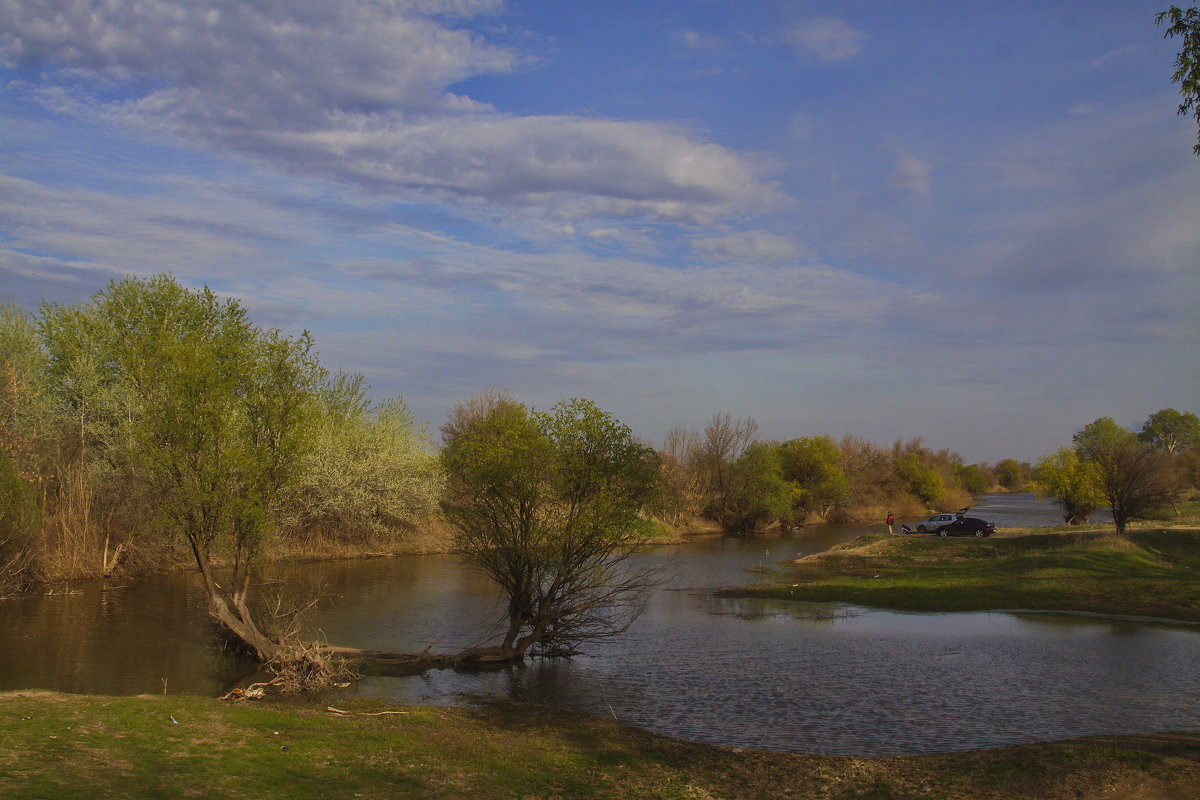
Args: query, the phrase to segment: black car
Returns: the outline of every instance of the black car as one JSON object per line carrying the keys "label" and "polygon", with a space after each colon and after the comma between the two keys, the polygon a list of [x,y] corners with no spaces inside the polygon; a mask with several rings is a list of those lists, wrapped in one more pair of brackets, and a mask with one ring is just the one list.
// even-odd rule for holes
{"label": "black car", "polygon": [[937,528],[936,533],[942,537],[952,536],[971,535],[981,538],[989,536],[995,532],[995,524],[979,518],[963,516],[957,516],[953,521]]}

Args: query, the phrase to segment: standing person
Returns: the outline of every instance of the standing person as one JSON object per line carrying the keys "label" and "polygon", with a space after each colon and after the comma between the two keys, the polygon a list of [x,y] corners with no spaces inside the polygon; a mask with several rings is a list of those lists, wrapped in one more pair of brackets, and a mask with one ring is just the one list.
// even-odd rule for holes
{"label": "standing person", "polygon": [[888,512],[886,520],[886,524],[888,529],[889,535],[893,535],[893,526],[895,522],[894,516],[892,512]]}

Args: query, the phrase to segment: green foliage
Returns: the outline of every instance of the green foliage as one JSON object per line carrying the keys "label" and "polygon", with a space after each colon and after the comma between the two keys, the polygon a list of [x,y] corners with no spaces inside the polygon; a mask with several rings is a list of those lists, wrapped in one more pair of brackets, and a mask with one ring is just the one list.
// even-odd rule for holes
{"label": "green foliage", "polygon": [[957,483],[964,489],[972,494],[984,493],[989,487],[989,480],[978,464],[966,465],[956,463],[952,465]]}
{"label": "green foliage", "polygon": [[[1170,25],[1164,32],[1164,37],[1169,38],[1180,36],[1182,39],[1180,51],[1174,63],[1175,69],[1171,77],[1172,81],[1180,84],[1180,93],[1183,98],[1177,110],[1179,115],[1187,115],[1190,111],[1200,127],[1200,10],[1194,6],[1185,11],[1173,5],[1165,11],[1159,13],[1154,17],[1157,26],[1169,21]],[[1200,157],[1200,135],[1192,151]]]}
{"label": "green foliage", "polygon": [[934,507],[945,490],[944,482],[940,474],[923,459],[919,453],[909,452],[898,458],[895,463],[895,472],[908,492],[930,507]]}
{"label": "green foliage", "polygon": [[1111,417],[1101,417],[1086,425],[1071,438],[1078,456],[1084,460],[1096,461],[1103,458],[1117,447],[1134,439],[1133,433],[1117,425]]}
{"label": "green foliage", "polygon": [[1200,417],[1191,412],[1181,412],[1173,408],[1165,408],[1151,414],[1147,419],[1138,435],[1139,440],[1157,450],[1172,453],[1183,450],[1200,443]]}
{"label": "green foliage", "polygon": [[35,492],[21,476],[11,458],[0,450],[0,595],[21,586],[28,577],[28,569],[33,556],[31,540],[37,524],[39,515]]}
{"label": "green foliage", "polygon": [[1118,533],[1123,535],[1130,520],[1147,516],[1172,500],[1178,490],[1178,479],[1168,455],[1153,450],[1128,431],[1116,425],[1112,418],[1095,419],[1073,437],[1078,458],[1095,466],[1099,487],[1110,507]]}
{"label": "green foliage", "polygon": [[1105,502],[1100,485],[1098,469],[1094,463],[1080,460],[1075,450],[1064,448],[1039,460],[1035,473],[1041,495],[1052,499],[1064,511],[1064,519],[1069,525],[1086,523],[1091,513]]}
{"label": "green foliage", "polygon": [[778,455],[783,478],[791,484],[792,496],[790,514],[792,521],[799,522],[810,516],[825,518],[850,495],[850,483],[842,467],[842,456],[835,443],[827,436],[792,439],[779,446]]}
{"label": "green foliage", "polygon": [[448,481],[443,510],[455,531],[457,548],[501,587],[507,602],[508,628],[500,645],[486,649],[488,658],[521,658],[531,648],[544,654],[567,654],[580,642],[624,631],[644,600],[649,586],[646,575],[626,569],[624,562],[641,535],[640,511],[652,501],[658,470],[657,454],[636,442],[630,429],[585,399],[561,402],[548,413],[534,412],[515,402],[499,403],[457,426],[448,437],[442,454]]}
{"label": "green foliage", "polygon": [[304,470],[286,506],[286,527],[296,531],[320,531],[348,538],[364,535],[381,536],[411,528],[424,521],[436,510],[443,484],[440,461],[431,453],[428,432],[417,426],[402,399],[388,400],[369,410],[360,381],[354,388],[342,390],[323,400],[314,446],[304,459]]}
{"label": "green foliage", "polygon": [[1009,458],[1003,460],[997,464],[994,471],[1001,486],[1009,490],[1016,490],[1022,487],[1028,480],[1028,470],[1026,466],[1014,459]]}
{"label": "green foliage", "polygon": [[789,514],[793,501],[792,487],[783,477],[779,449],[767,444],[751,443],[740,457],[728,466],[729,500],[717,520],[727,531],[735,533],[752,533],[762,529]]}

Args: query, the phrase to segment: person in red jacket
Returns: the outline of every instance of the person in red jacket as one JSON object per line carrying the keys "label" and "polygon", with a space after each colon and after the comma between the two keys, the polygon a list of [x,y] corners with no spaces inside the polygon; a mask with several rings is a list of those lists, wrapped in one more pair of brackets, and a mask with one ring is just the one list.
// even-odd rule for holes
{"label": "person in red jacket", "polygon": [[895,520],[893,513],[889,511],[886,520],[886,524],[888,529],[889,535],[893,535],[893,527]]}

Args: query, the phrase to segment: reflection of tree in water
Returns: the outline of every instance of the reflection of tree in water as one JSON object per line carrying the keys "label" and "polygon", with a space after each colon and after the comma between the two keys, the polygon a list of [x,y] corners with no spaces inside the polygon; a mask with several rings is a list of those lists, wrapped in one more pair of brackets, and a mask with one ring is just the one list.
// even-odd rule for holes
{"label": "reflection of tree in water", "polygon": [[728,598],[708,597],[705,608],[706,613],[716,616],[728,616],[751,621],[757,620],[789,618],[809,622],[833,622],[863,615],[863,610],[847,606],[822,603],[809,603],[782,601],[764,598]]}

